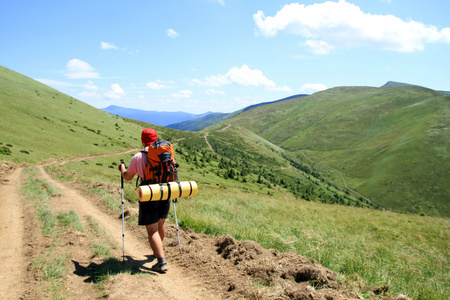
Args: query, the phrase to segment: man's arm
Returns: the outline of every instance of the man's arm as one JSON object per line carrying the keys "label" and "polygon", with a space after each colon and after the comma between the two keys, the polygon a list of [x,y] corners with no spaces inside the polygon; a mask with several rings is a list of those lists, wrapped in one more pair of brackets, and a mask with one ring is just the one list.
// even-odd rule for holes
{"label": "man's arm", "polygon": [[124,163],[122,163],[119,165],[119,169],[121,173],[123,178],[127,181],[130,181],[132,178],[133,180],[134,174],[131,174],[127,172],[126,168]]}

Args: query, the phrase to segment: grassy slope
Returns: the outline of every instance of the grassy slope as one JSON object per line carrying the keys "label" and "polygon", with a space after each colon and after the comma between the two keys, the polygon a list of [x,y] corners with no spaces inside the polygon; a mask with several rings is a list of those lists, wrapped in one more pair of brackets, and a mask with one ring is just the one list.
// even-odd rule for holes
{"label": "grassy slope", "polygon": [[450,212],[448,200],[450,196],[449,181],[450,158],[448,152],[450,138],[449,127],[449,98],[431,90],[414,86],[391,88],[343,87],[332,89],[312,95],[254,109],[243,113],[222,123],[230,123],[249,129],[283,148],[298,154],[299,158],[303,157],[306,162],[312,162],[314,167],[342,185],[342,179],[332,170],[338,170],[344,177],[347,184],[386,208],[417,213],[422,211],[434,215],[450,216]]}
{"label": "grassy slope", "polygon": [[208,115],[201,118],[195,119],[173,124],[169,124],[167,127],[181,130],[190,131],[197,131],[202,129],[206,127],[217,123],[225,119],[229,118],[232,114],[222,113],[212,113]]}
{"label": "grassy slope", "polygon": [[[143,127],[150,124],[136,122],[111,115],[53,89],[36,81],[0,66],[0,112],[2,116],[0,120],[0,147],[8,147],[11,151],[11,155],[2,155],[0,158],[14,162],[24,162],[33,163],[50,159],[121,151],[127,149],[141,147],[139,135]],[[155,126],[162,135],[166,133],[175,137],[180,136],[177,131]]]}
{"label": "grassy slope", "polygon": [[[353,193],[345,189],[339,188],[325,180],[318,174],[307,169],[302,169],[303,165],[298,165],[298,160],[288,152],[252,132],[236,126],[227,127],[217,126],[208,134],[208,141],[216,152],[227,161],[231,161],[226,166],[221,168],[226,170],[234,169],[237,174],[249,174],[247,175],[237,176],[237,180],[244,180],[243,177],[248,181],[255,181],[270,187],[269,193],[279,190],[285,193],[292,194],[299,198],[326,203],[339,203],[348,205],[365,206],[373,205]],[[218,173],[223,173],[222,169]],[[221,163],[217,165],[221,167]]]}

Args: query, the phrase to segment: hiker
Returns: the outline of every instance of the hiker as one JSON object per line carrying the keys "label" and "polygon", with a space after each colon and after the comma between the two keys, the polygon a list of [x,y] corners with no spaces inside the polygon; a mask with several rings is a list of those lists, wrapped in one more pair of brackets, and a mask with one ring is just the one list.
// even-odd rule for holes
{"label": "hiker", "polygon": [[[164,254],[163,245],[163,241],[165,234],[165,221],[168,215],[171,203],[171,199],[163,201],[157,201],[139,202],[139,218],[138,225],[142,225],[146,227],[150,245],[153,251],[153,255],[157,258],[157,262],[152,268],[152,270],[162,273],[166,273],[168,269]],[[153,148],[149,146],[158,140],[157,132],[154,129],[148,128],[142,131],[141,136],[141,140],[144,147],[144,151],[140,151],[133,156],[127,170],[124,164],[119,164],[119,169],[124,179],[128,181],[132,180],[136,174],[138,174],[142,182],[145,177],[145,170],[147,162],[147,151],[151,151]]]}

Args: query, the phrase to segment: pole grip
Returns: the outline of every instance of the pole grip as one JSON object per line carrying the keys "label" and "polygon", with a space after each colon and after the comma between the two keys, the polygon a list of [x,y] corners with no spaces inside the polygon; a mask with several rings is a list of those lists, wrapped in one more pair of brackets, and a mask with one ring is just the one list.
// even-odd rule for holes
{"label": "pole grip", "polygon": [[[121,187],[123,191],[124,186],[124,182],[123,177],[121,172]],[[121,164],[124,164],[124,160],[122,158],[121,160]]]}

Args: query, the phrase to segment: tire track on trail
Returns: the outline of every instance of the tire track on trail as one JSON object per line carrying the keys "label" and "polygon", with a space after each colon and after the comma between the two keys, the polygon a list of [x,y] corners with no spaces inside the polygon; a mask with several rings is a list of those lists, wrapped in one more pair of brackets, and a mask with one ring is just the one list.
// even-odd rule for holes
{"label": "tire track on trail", "polygon": [[0,260],[1,264],[0,269],[0,296],[4,299],[19,299],[22,293],[23,287],[23,279],[26,272],[26,266],[24,258],[24,227],[23,200],[16,194],[20,186],[19,181],[22,169],[20,168],[8,174],[2,182],[0,186]]}

